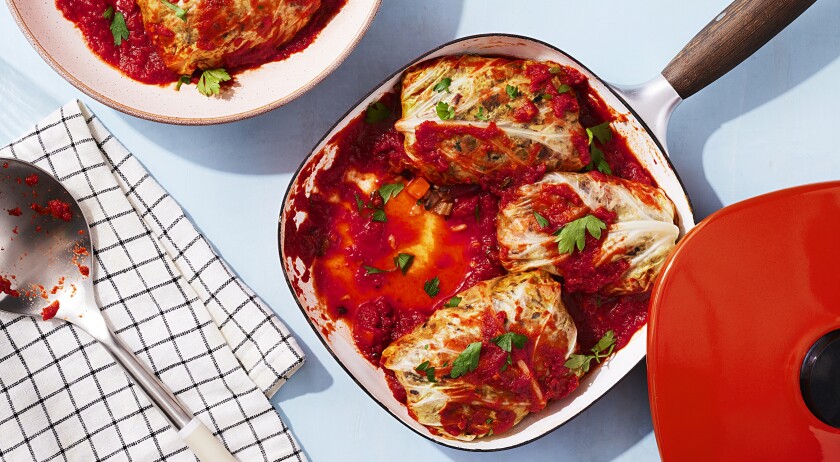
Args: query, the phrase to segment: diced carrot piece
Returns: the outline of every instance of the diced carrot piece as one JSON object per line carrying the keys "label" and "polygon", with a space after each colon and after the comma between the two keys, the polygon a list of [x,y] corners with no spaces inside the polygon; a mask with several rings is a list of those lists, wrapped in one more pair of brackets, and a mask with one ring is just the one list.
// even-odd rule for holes
{"label": "diced carrot piece", "polygon": [[430,184],[424,178],[420,177],[416,177],[407,184],[405,190],[408,194],[416,199],[421,199],[426,193],[430,188]]}

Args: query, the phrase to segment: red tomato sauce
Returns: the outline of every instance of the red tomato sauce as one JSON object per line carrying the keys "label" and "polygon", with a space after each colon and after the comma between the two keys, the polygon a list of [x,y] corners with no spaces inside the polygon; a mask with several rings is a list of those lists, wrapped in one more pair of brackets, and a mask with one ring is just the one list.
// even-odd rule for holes
{"label": "red tomato sauce", "polygon": [[[455,205],[447,220],[424,210],[404,191],[384,204],[376,191],[385,184],[411,181],[402,135],[392,125],[401,116],[398,95],[389,92],[380,100],[391,112],[386,120],[368,124],[361,114],[330,141],[335,150],[324,150],[298,174],[302,178],[311,178],[313,189],[309,195],[303,188],[290,192],[291,209],[284,218],[288,225],[283,239],[286,255],[303,261],[302,282],[312,282],[323,307],[324,335],[330,335],[336,321],[345,320],[361,353],[376,366],[385,347],[423,322],[454,295],[480,281],[506,274],[500,264],[495,225],[500,200],[507,200],[505,192],[483,184],[454,186]],[[584,251],[576,252],[564,263],[564,302],[576,323],[581,351],[588,351],[609,329],[614,331],[618,350],[647,320],[649,293],[608,298],[597,293],[599,288],[620,278],[627,269],[625,261],[594,268],[593,258],[599,242],[609,233],[605,229],[598,240],[587,234]],[[504,331],[487,327],[478,368],[461,377],[475,384],[489,384],[535,403],[533,411],[543,408],[548,400],[562,398],[577,388],[579,379],[564,366],[566,351],[540,351],[541,364],[532,364],[534,344],[511,352],[513,362],[522,359],[530,369],[540,371],[536,379],[543,397],[537,398],[530,379],[511,367],[500,373],[508,355],[490,340]],[[561,94],[549,82],[552,75],[548,66],[531,66],[527,71],[535,89],[574,99],[552,107],[559,112],[580,108],[580,121],[586,128],[613,120],[614,116],[589,86],[586,77],[573,69],[562,74],[562,81],[575,91]],[[512,427],[515,416],[499,408],[496,421],[488,423],[490,408],[465,410],[463,402],[452,402],[441,412],[443,426],[450,434],[500,432]],[[615,215],[603,209],[588,210],[572,190],[557,185],[553,201],[536,207],[554,229],[580,217],[575,213],[591,213],[608,224],[615,221]],[[631,152],[625,139],[616,132],[608,143],[599,144],[615,176],[654,185],[654,181]],[[447,128],[438,123],[423,123],[416,131],[418,145],[434,144],[445,130],[468,130],[479,141],[499,136],[493,123],[486,128],[463,127]],[[398,253],[417,254],[406,274],[396,269],[393,260]],[[397,400],[406,401],[405,391],[390,371],[385,371],[387,382]],[[431,296],[424,291],[424,283],[437,275],[441,290]],[[518,184],[537,181],[545,171],[532,171],[517,179]],[[330,167],[314,172],[328,151],[335,153]],[[385,209],[386,223],[371,220],[376,207]],[[432,241],[422,239],[427,226],[434,231]],[[426,161],[443,168],[428,149]],[[359,183],[374,184],[370,190],[360,190]],[[448,368],[439,368],[437,374],[449,374]],[[294,226],[302,211],[307,217]],[[588,140],[583,140],[588,155]],[[372,274],[365,266],[377,269]]]}
{"label": "red tomato sauce", "polygon": [[42,309],[41,315],[43,320],[46,321],[54,318],[58,311],[60,306],[59,301],[55,300],[50,304],[46,307]]}
{"label": "red tomato sauce", "polygon": [[14,297],[18,297],[21,295],[18,291],[11,288],[11,281],[7,278],[1,275],[0,276],[0,294],[5,294]]}
{"label": "red tomato sauce", "polygon": [[237,53],[232,54],[226,57],[226,63],[235,71],[257,67],[264,63],[284,60],[295,54],[304,50],[318,37],[320,33],[344,6],[348,0],[321,0],[321,5],[308,22],[293,38],[279,47],[267,46],[257,47]]}
{"label": "red tomato sauce", "polygon": [[[55,0],[57,7],[65,17],[79,28],[88,46],[97,56],[129,77],[146,84],[167,85],[178,81],[180,76],[166,67],[158,51],[145,31],[140,10],[134,0]],[[288,42],[278,48],[270,46],[253,48],[229,55],[226,70],[232,75],[245,69],[257,67],[267,62],[284,60],[293,54],[302,51],[312,43],[331,19],[339,12],[348,0],[321,0],[321,6],[306,26],[302,29]],[[105,18],[104,14],[108,7],[113,7],[115,11],[123,13],[130,37],[118,46],[114,44],[114,38],[110,29],[111,19]]]}
{"label": "red tomato sauce", "polygon": [[[133,0],[56,0],[56,6],[66,18],[77,26],[84,37],[89,48],[105,62],[118,69],[132,79],[148,84],[164,85],[177,81],[179,76],[166,67],[156,48],[151,42],[145,32],[140,9]],[[119,45],[115,45],[113,35],[110,29],[111,19],[105,18],[104,13],[109,7],[113,7],[115,11],[123,14],[130,37]]]}
{"label": "red tomato sauce", "polygon": [[49,215],[67,222],[71,221],[73,217],[71,206],[67,203],[59,199],[49,200],[46,206],[40,206],[34,202],[30,205],[30,209],[42,215]]}

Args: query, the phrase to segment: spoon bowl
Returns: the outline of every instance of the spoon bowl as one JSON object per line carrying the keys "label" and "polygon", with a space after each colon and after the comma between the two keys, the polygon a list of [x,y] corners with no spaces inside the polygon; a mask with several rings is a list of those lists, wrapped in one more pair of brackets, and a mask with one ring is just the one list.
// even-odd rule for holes
{"label": "spoon bowl", "polygon": [[168,389],[144,366],[140,363],[124,343],[111,330],[100,312],[94,293],[90,228],[81,207],[61,183],[45,170],[20,160],[0,158],[0,265],[0,274],[3,290],[0,294],[0,310],[15,314],[39,317],[43,320],[62,320],[72,323],[95,338],[114,358],[143,390],[179,433],[180,437],[202,462],[235,462],[234,458],[220,441],[195,417],[180,404]]}
{"label": "spoon bowl", "polygon": [[61,318],[71,322],[84,321],[85,317],[101,317],[93,296],[91,276],[91,243],[89,227],[79,206],[66,189],[49,173],[35,166],[21,161],[11,159],[0,161],[0,255],[0,275],[11,281],[11,288],[18,292],[20,296],[0,295],[0,310],[17,314],[42,316],[46,307],[58,305]]}

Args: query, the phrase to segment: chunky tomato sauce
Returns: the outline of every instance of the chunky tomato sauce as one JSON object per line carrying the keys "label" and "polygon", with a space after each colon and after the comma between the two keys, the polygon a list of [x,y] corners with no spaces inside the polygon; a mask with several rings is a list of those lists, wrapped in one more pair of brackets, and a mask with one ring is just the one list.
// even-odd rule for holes
{"label": "chunky tomato sauce", "polygon": [[[133,0],[56,0],[56,5],[65,17],[78,27],[85,39],[89,48],[104,61],[133,79],[148,84],[164,85],[177,81],[179,76],[166,67],[157,50],[146,34],[139,8]],[[104,13],[110,7],[123,14],[130,38],[122,41],[119,46],[115,45],[113,35],[110,29],[111,19],[104,17]]]}
{"label": "chunky tomato sauce", "polygon": [[41,315],[43,320],[46,321],[54,318],[58,311],[60,306],[59,301],[55,300],[46,307],[42,309]]}
{"label": "chunky tomato sauce", "polygon": [[12,289],[10,280],[4,276],[0,275],[0,294],[5,294],[14,297],[19,297],[20,295],[19,291]]}
{"label": "chunky tomato sauce", "polygon": [[[311,195],[302,189],[291,193],[292,210],[286,215],[285,254],[303,261],[302,282],[312,282],[324,308],[322,323],[326,336],[339,319],[349,324],[356,346],[371,363],[378,365],[384,348],[419,325],[456,294],[480,281],[502,275],[495,225],[500,203],[510,199],[506,193],[519,184],[537,181],[545,170],[527,171],[509,184],[453,186],[454,207],[448,219],[425,210],[406,190],[384,203],[377,190],[386,184],[409,183],[415,177],[407,168],[403,137],[392,125],[401,116],[398,96],[390,92],[380,100],[391,112],[386,120],[368,124],[361,115],[345,127],[318,156],[336,153],[329,167],[315,172],[319,162],[310,162],[298,176],[311,179]],[[608,297],[598,294],[599,289],[620,279],[628,267],[625,261],[595,266],[594,254],[609,231],[604,229],[599,240],[587,233],[584,251],[575,251],[563,264],[564,303],[575,321],[581,351],[589,351],[608,330],[614,331],[618,349],[646,322],[649,294]],[[461,378],[476,385],[487,384],[535,403],[533,411],[543,408],[548,400],[562,398],[578,387],[578,378],[564,366],[567,351],[540,351],[540,364],[533,364],[533,344],[511,351],[513,364],[520,360],[539,375],[535,378],[542,396],[536,396],[531,378],[512,368],[501,371],[508,355],[490,340],[504,331],[504,318],[486,326],[478,368]],[[552,111],[579,110],[582,126],[591,127],[614,119],[614,115],[590,88],[585,76],[575,71],[565,73],[564,82],[575,90],[559,94],[550,82],[551,71],[547,66],[535,65],[526,69],[534,89],[554,94]],[[443,428],[451,434],[485,434],[489,428],[498,434],[513,425],[515,414],[488,404],[466,409],[461,401],[453,400],[441,411]],[[617,217],[606,209],[588,210],[571,188],[557,185],[543,204],[532,204],[554,229],[591,213],[609,225]],[[416,128],[417,144],[425,161],[442,169],[447,168],[436,156],[434,147],[440,138],[467,131],[480,143],[506,136],[493,124],[483,128],[465,126],[451,127],[427,121]],[[653,179],[634,156],[623,137],[614,132],[609,143],[597,143],[616,176],[655,186]],[[395,267],[394,258],[402,252],[416,256],[406,275]],[[405,403],[405,391],[390,371],[384,372],[395,397]],[[439,291],[430,295],[423,285],[436,276],[439,280]],[[576,149],[589,151],[588,139],[575,141]],[[386,222],[373,220],[377,208],[385,210]],[[307,214],[295,230],[295,217]],[[444,368],[438,369],[438,377],[449,372]],[[490,411],[496,411],[496,419],[489,419]]]}
{"label": "chunky tomato sauce", "polygon": [[[100,58],[132,79],[148,84],[165,85],[177,82],[180,76],[166,67],[157,49],[153,44],[145,31],[140,9],[134,0],[55,0],[57,7],[65,17],[78,27],[85,39],[89,48]],[[315,40],[326,25],[343,7],[347,0],[321,0],[321,6],[306,25],[291,40],[280,47],[266,46],[243,50],[230,55],[226,59],[227,71],[232,75],[243,70],[256,67],[267,62],[284,60],[293,54],[302,51]],[[103,16],[108,7],[113,7],[115,11],[123,13],[130,37],[117,46],[110,28],[111,20]],[[205,27],[213,27],[212,23]]]}

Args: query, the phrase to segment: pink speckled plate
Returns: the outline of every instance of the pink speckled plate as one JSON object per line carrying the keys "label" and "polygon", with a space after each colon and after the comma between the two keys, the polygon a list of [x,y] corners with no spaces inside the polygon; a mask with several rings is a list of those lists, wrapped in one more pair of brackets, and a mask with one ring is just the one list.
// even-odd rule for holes
{"label": "pink speckled plate", "polygon": [[134,116],[166,123],[190,125],[214,124],[235,121],[267,112],[291,101],[312,88],[336,68],[349,54],[367,30],[379,7],[381,0],[350,0],[326,26],[312,44],[304,50],[282,61],[269,63],[237,75],[237,83],[223,98],[217,97],[208,98],[195,91],[174,91],[172,86],[147,85],[130,79],[97,57],[87,47],[80,31],[56,9],[54,0],[7,0],[9,8],[20,28],[45,61],[73,85],[91,97],[113,108]]}

